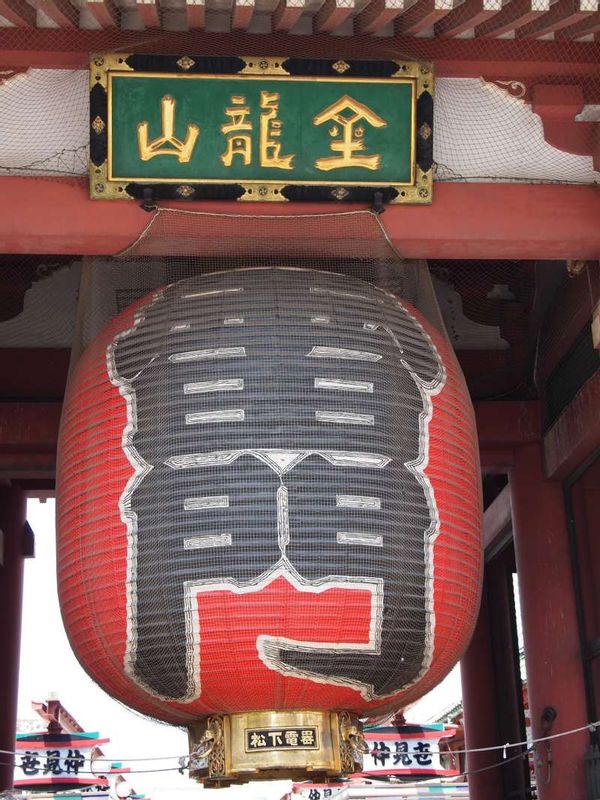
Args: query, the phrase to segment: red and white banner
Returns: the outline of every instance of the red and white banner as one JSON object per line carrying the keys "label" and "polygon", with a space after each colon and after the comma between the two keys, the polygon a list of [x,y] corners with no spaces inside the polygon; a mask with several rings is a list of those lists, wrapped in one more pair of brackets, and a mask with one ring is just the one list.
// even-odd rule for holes
{"label": "red and white banner", "polygon": [[108,787],[109,783],[106,777],[93,774],[91,767],[92,762],[99,750],[99,745],[107,743],[109,739],[100,739],[97,734],[26,734],[18,737],[16,744],[14,787],[34,787],[38,789],[49,787],[89,786]]}
{"label": "red and white banner", "polygon": [[444,745],[444,741],[456,734],[456,728],[439,724],[427,726],[406,725],[374,728],[365,732],[365,737],[370,752],[363,757],[363,775],[426,777],[435,776],[457,776],[459,772],[459,765],[453,763],[449,749]]}

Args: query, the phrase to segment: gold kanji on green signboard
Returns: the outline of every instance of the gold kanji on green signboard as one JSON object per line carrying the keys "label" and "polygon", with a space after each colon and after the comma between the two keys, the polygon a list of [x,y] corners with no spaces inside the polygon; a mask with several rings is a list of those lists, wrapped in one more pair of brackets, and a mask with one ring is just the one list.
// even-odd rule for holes
{"label": "gold kanji on green signboard", "polygon": [[351,62],[341,77],[335,63],[285,59],[232,58],[217,62],[209,57],[155,57],[117,53],[93,55],[90,77],[90,163],[91,193],[94,198],[143,197],[208,199],[212,198],[291,201],[367,200],[377,191],[384,202],[431,203],[432,161],[432,101],[433,77],[430,65],[405,62]]}
{"label": "gold kanji on green signboard", "polygon": [[148,161],[160,155],[176,156],[180,163],[188,163],[191,158],[195,145],[200,133],[200,127],[193,123],[188,124],[186,137],[183,141],[174,135],[176,101],[170,95],[165,95],[161,101],[162,135],[151,141],[148,140],[149,134],[149,124],[146,120],[139,123],[137,129],[139,155],[142,161]]}
{"label": "gold kanji on green signboard", "polygon": [[[317,159],[315,165],[317,169],[325,171],[346,167],[361,167],[371,170],[378,170],[382,159],[379,154],[368,156],[354,154],[366,150],[364,142],[364,126],[355,127],[362,119],[375,128],[387,127],[387,122],[366,106],[347,95],[339,99],[314,117],[313,124],[320,125],[329,121],[336,123],[328,131],[333,138],[339,134],[338,124],[342,129],[342,139],[337,139],[331,142],[330,146],[333,151],[342,155]],[[343,116],[346,111],[351,111],[351,116]]]}
{"label": "gold kanji on green signboard", "polygon": [[[359,122],[363,121],[375,128],[387,127],[387,122],[367,106],[346,94],[314,117],[311,124],[318,126],[326,122],[334,122],[328,133],[334,139],[330,144],[331,150],[341,155],[316,158],[314,165],[318,170],[327,171],[348,167],[356,167],[377,171],[381,162],[381,154],[357,155],[367,149],[364,142],[365,128]],[[199,125],[188,122],[186,138],[182,141],[174,135],[176,101],[167,94],[161,102],[162,135],[149,142],[149,124],[146,120],[139,123],[137,129],[139,156],[143,162],[160,155],[176,156],[180,163],[189,163],[200,132]],[[278,116],[280,96],[277,92],[260,91],[259,155],[260,167],[292,170],[295,154],[281,155],[282,144],[279,140],[284,125]],[[224,165],[229,168],[233,165],[235,157],[239,156],[245,166],[251,165],[253,157],[253,124],[250,117],[251,109],[243,95],[237,95],[230,98],[231,105],[225,108],[224,114],[230,120],[220,126],[220,131],[226,138],[225,150],[220,157]],[[341,139],[335,139],[341,132]]]}

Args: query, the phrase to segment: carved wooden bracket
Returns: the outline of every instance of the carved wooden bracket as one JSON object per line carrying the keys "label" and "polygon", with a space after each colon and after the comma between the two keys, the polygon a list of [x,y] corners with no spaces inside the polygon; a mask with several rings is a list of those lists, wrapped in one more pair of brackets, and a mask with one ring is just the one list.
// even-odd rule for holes
{"label": "carved wooden bracket", "polygon": [[26,67],[20,68],[5,68],[0,65],[0,86],[13,78],[17,75],[25,73],[28,69]]}
{"label": "carved wooden bracket", "polygon": [[[583,109],[586,104],[585,87],[578,84],[549,84],[535,83],[527,84],[523,81],[484,77],[484,82],[493,84],[511,97],[531,105],[532,111],[541,118],[545,141],[552,146],[562,151],[576,155],[592,156],[594,169],[600,171],[600,121],[579,121],[575,118]],[[594,99],[586,102],[598,102]]]}
{"label": "carved wooden bracket", "polygon": [[574,118],[584,109],[585,101],[583,89],[577,85],[563,85],[537,84],[532,87],[531,92],[532,109],[542,120],[545,140],[553,147],[572,154],[592,156],[594,169],[600,170],[600,123],[579,121]]}

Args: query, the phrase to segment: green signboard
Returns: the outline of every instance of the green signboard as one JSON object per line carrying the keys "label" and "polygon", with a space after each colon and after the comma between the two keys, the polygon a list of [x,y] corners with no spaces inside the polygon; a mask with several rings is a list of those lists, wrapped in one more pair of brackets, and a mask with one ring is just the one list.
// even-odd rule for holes
{"label": "green signboard", "polygon": [[433,76],[429,65],[394,62],[306,62],[298,59],[202,58],[101,54],[91,58],[91,194],[93,198],[164,198],[268,200],[368,200],[378,194],[379,202],[431,202]]}

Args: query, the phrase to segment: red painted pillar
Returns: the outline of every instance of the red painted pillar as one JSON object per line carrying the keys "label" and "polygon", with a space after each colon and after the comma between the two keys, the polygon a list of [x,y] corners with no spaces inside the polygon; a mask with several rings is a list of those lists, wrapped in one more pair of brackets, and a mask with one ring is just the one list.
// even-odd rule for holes
{"label": "red painted pillar", "polygon": [[[15,743],[22,603],[24,544],[24,527],[26,519],[26,497],[20,489],[0,484],[0,530],[2,530],[2,555],[0,569],[0,650],[2,654],[0,661],[0,750],[13,751]],[[13,774],[12,757],[4,755],[0,759],[0,792],[13,786]]]}
{"label": "red painted pillar", "polygon": [[[510,479],[515,551],[521,606],[531,722],[534,739],[543,735],[541,715],[545,707],[552,706],[558,712],[550,733],[556,733],[585,725],[587,721],[583,678],[562,485],[544,479],[541,447],[536,443],[517,449]],[[536,750],[536,774],[539,800],[585,800],[584,757],[588,742],[588,734],[584,732],[552,741],[551,766],[548,765],[548,753],[543,746]]]}
{"label": "red painted pillar", "polygon": [[[496,703],[494,685],[494,671],[492,655],[492,646],[486,588],[485,583],[480,610],[473,637],[467,650],[460,663],[465,734],[465,749],[486,747],[501,744],[498,740]],[[470,800],[503,800],[502,787],[502,778],[498,768],[473,773],[468,776]],[[488,767],[500,760],[497,750],[485,753],[473,753],[467,755],[466,768],[468,772]]]}

